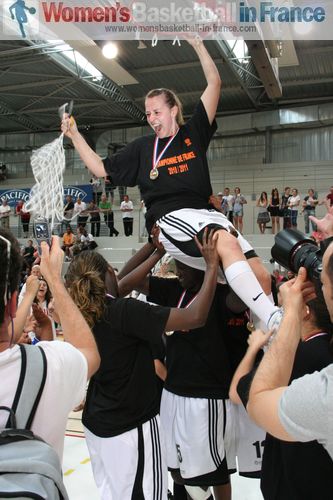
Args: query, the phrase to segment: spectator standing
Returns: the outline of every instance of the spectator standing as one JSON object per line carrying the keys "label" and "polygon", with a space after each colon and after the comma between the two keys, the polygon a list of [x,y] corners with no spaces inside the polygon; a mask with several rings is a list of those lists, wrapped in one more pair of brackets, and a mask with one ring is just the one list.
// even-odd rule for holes
{"label": "spectator standing", "polygon": [[100,201],[103,190],[103,187],[101,179],[94,175],[93,175],[91,179],[90,180],[90,184],[92,185],[93,193],[93,200],[96,205],[98,205]]}
{"label": "spectator standing", "polygon": [[288,208],[290,212],[291,227],[293,228],[297,228],[297,224],[298,208],[300,204],[300,197],[298,194],[298,190],[294,187],[291,192],[291,195],[288,200]]}
{"label": "spectator standing", "polygon": [[88,206],[88,210],[90,215],[91,230],[91,234],[95,237],[99,237],[100,235],[100,229],[101,223],[100,212],[99,208],[96,204],[95,201],[91,201]]}
{"label": "spectator standing", "polygon": [[[305,233],[308,234],[310,233],[310,221],[309,216],[315,216],[315,209],[318,204],[318,198],[315,192],[311,187],[308,191],[308,195],[304,197],[304,199],[302,203],[304,217],[305,227]],[[316,231],[317,229],[316,224],[311,220],[312,231]]]}
{"label": "spectator standing", "polygon": [[2,203],[0,206],[0,215],[1,227],[5,229],[9,229],[10,225],[10,219],[11,209],[6,199],[1,199]]}
{"label": "spectator standing", "polygon": [[270,220],[269,214],[268,211],[268,203],[267,192],[262,192],[260,196],[257,200],[256,205],[259,209],[257,219],[258,226],[261,234],[265,234],[266,225]]}
{"label": "spectator standing", "polygon": [[288,204],[290,196],[290,187],[286,187],[285,186],[284,193],[281,198],[281,204],[280,208],[281,210],[281,214],[283,218],[283,229],[286,229],[291,227],[290,211],[288,207]]}
{"label": "spectator standing", "polygon": [[124,195],[124,198],[122,202],[121,201],[120,209],[122,213],[123,223],[125,236],[131,236],[133,233],[133,204],[128,195]]}
{"label": "spectator standing", "polygon": [[223,201],[224,199],[227,203],[227,211],[226,215],[228,219],[232,224],[233,222],[233,197],[230,192],[230,188],[229,187],[225,187],[227,188],[224,188]]}
{"label": "spectator standing", "polygon": [[145,205],[144,200],[141,200],[140,205],[140,237],[147,237],[148,235],[148,233],[146,227],[146,214],[147,210]]}
{"label": "spectator standing", "polygon": [[24,238],[28,238],[29,234],[30,213],[25,210],[24,205],[24,203],[21,199],[17,204],[15,210],[15,214],[16,216],[20,217],[20,219],[23,231],[23,236]]}
{"label": "spectator standing", "polygon": [[[228,210],[228,203],[226,199],[224,197],[222,192],[220,192],[217,194],[217,198],[219,202],[218,210],[219,209],[223,214],[223,215],[227,216]],[[217,208],[216,205],[215,208]]]}
{"label": "spectator standing", "polygon": [[232,199],[233,209],[233,214],[234,226],[242,235],[243,231],[243,217],[244,213],[243,206],[245,204],[247,204],[247,200],[245,198],[241,193],[239,187],[235,187],[234,192],[233,201]]}
{"label": "spectator standing", "polygon": [[73,216],[74,208],[74,203],[71,195],[67,195],[64,207],[63,216],[64,217],[61,223],[60,234],[63,235],[69,223]]}
{"label": "spectator standing", "polygon": [[277,188],[273,188],[271,194],[271,196],[269,202],[269,211],[271,216],[272,226],[272,234],[276,234],[275,233],[280,231],[280,213],[281,215],[280,206],[280,199],[279,192]]}
{"label": "spectator standing", "polygon": [[112,208],[112,204],[110,200],[107,199],[107,195],[103,192],[99,206],[100,212],[102,212],[104,216],[104,220],[109,229],[109,234],[112,238],[113,235],[118,236],[119,232],[115,229],[114,224],[114,216]]}
{"label": "spectator standing", "polygon": [[77,221],[77,226],[85,227],[88,219],[88,216],[86,203],[81,200],[81,198],[77,198],[77,200],[75,204],[74,205],[74,214],[78,216]]}

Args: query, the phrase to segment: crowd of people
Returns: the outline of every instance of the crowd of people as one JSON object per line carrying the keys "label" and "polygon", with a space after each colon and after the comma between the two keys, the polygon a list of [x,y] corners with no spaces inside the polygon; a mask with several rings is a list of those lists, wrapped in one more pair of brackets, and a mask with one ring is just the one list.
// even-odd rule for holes
{"label": "crowd of people", "polygon": [[[333,185],[327,196],[321,200],[318,199],[318,195],[314,189],[308,189],[307,194],[302,198],[298,189],[286,186],[282,195],[276,187],[272,189],[270,195],[264,190],[256,200],[256,207],[258,208],[257,219],[258,228],[261,234],[265,233],[267,225],[271,222],[272,234],[276,234],[282,228],[297,228],[297,221],[299,216],[303,215],[304,219],[304,223],[305,233],[316,232],[316,224],[308,217],[316,215],[316,207],[320,205],[325,205],[327,210],[332,206],[333,192]],[[240,188],[236,186],[232,195],[228,186],[223,191],[217,194],[221,210],[241,233],[243,232],[243,224],[244,206],[247,202],[246,198],[240,192]],[[282,218],[282,226],[279,225]]]}
{"label": "crowd of people", "polygon": [[[215,116],[221,88],[220,74],[201,40],[195,39],[189,41],[200,61],[207,84],[192,117],[185,123],[178,97],[166,88],[148,92],[145,102],[147,120],[155,134],[139,138],[104,161],[90,149],[72,117],[63,115],[62,129],[96,179],[108,176],[113,185],[139,186],[147,210],[146,221],[149,239],[116,276],[111,264],[90,246],[91,240],[87,232],[88,208],[82,200],[68,201],[64,211],[78,214],[80,245],[88,245],[76,254],[70,227],[66,229],[63,242],[53,235],[50,247],[45,241],[25,285],[18,305],[17,297],[22,258],[18,243],[8,229],[0,228],[0,377],[9,382],[0,386],[0,405],[12,408],[21,368],[20,342],[30,342],[29,350],[40,348],[45,354],[47,366],[46,382],[30,428],[55,448],[61,461],[67,413],[84,400],[82,419],[96,485],[103,500],[166,500],[168,496],[168,469],[174,481],[173,500],[232,500],[230,475],[236,471],[247,477],[260,477],[264,499],[300,498],[331,498],[333,444],[332,409],[333,356],[331,346],[333,311],[333,208],[320,221],[309,215],[324,239],[321,248],[323,259],[320,288],[307,280],[307,271],[303,267],[280,288],[273,299],[274,281],[251,246],[242,235],[243,205],[247,202],[238,187],[224,214],[221,206],[214,209],[206,152],[216,128]],[[284,208],[290,209],[290,227],[294,221],[298,190],[286,190],[280,201],[278,190],[273,190],[271,202],[262,193],[257,207],[281,209],[282,198],[287,200]],[[155,276],[151,272],[167,251],[175,260],[176,273],[173,279]],[[131,205],[124,198],[123,217],[127,233],[131,231]],[[66,343],[53,340],[52,322],[60,323]],[[95,234],[98,230],[97,202],[91,204]],[[71,260],[64,280],[61,275],[65,251]],[[99,202],[107,215],[110,210],[102,193]],[[140,292],[143,300],[127,297],[134,290]],[[266,350],[260,362],[255,356],[264,345]],[[23,254],[31,262],[30,241]],[[7,426],[7,418],[0,413],[0,427]],[[269,433],[267,455],[265,448],[265,432]],[[310,359],[315,348],[316,360]],[[253,331],[258,323],[263,329]],[[310,462],[313,453],[317,464]]]}

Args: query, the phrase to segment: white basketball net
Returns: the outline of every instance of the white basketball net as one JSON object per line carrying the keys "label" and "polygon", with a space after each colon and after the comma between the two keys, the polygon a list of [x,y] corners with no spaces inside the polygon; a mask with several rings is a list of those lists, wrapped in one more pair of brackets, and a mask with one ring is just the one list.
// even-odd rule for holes
{"label": "white basketball net", "polygon": [[44,217],[49,220],[52,228],[56,219],[60,221],[63,219],[64,202],[63,181],[63,175],[65,168],[65,155],[63,145],[63,133],[60,137],[33,152],[31,159],[31,166],[36,183],[32,188],[30,192],[30,198],[25,205],[25,209],[33,214],[34,217]]}

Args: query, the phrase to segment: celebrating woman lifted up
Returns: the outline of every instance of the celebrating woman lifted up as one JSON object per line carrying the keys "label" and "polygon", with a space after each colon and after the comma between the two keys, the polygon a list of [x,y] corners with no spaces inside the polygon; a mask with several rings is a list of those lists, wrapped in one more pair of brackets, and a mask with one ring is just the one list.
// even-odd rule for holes
{"label": "celebrating woman lifted up", "polygon": [[75,120],[64,114],[62,122],[62,130],[66,136],[70,138],[86,166],[98,177],[109,175],[114,185],[139,186],[144,201],[147,208],[146,221],[149,233],[155,222],[160,228],[160,240],[167,252],[178,260],[194,268],[205,269],[205,264],[194,241],[195,234],[200,240],[205,227],[213,227],[217,240],[217,248],[225,278],[236,293],[266,325],[276,309],[267,296],[270,292],[270,277],[249,243],[235,229],[229,220],[209,203],[212,191],[206,154],[211,139],[217,128],[215,117],[220,95],[221,81],[217,68],[209,53],[201,40],[196,38],[188,41],[195,51],[201,64],[207,85],[191,118],[185,123],[182,114],[182,106],[178,98],[170,89],[153,89],[146,95],[145,108],[148,123],[153,130],[153,134],[136,139],[110,158],[102,159],[93,151],[79,132]]}

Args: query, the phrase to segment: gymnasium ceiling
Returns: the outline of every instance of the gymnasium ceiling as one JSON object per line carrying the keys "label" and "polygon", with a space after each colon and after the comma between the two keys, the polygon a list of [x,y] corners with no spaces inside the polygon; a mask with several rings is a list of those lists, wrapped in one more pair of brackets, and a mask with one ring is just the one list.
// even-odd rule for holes
{"label": "gymnasium ceiling", "polygon": [[[177,92],[183,102],[185,115],[190,114],[205,85],[203,74],[193,49],[183,41],[180,46],[162,40],[153,48],[150,42],[128,41],[118,41],[119,53],[115,61],[106,60],[101,54],[100,42],[66,42],[72,46],[66,52],[76,48],[104,74],[100,80],[93,77],[64,55],[63,48],[54,42],[8,41],[0,40],[0,133],[44,132],[59,129],[58,106],[74,99],[74,114],[80,127],[88,129],[110,129],[144,124],[144,94],[152,88],[168,87]],[[282,48],[282,57],[278,58],[279,64],[279,80],[275,75],[267,56],[267,52],[261,45],[249,46],[249,55],[242,59],[235,55],[235,48],[230,47],[224,42],[208,41],[206,45],[220,72],[223,84],[218,110],[219,116],[269,110],[284,107],[290,107],[329,103],[333,103],[333,41],[303,41],[287,42]],[[269,48],[274,53],[274,46]]]}

